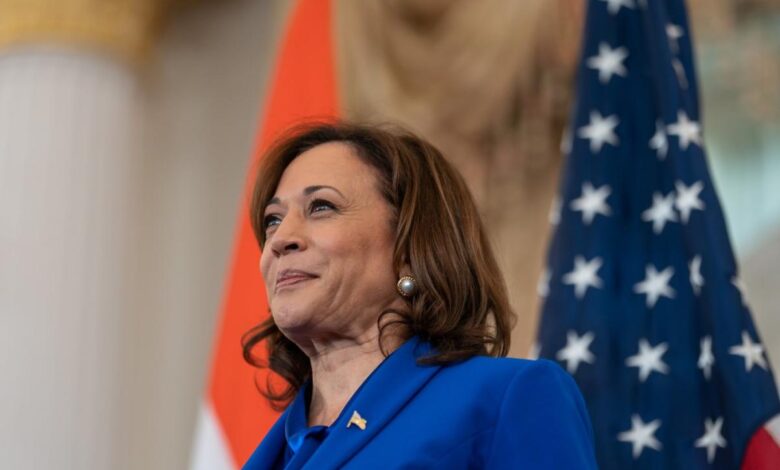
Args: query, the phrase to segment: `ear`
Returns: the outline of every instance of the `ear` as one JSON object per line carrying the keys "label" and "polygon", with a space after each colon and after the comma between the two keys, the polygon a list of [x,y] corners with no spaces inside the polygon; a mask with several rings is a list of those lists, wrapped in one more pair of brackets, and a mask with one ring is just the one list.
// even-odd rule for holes
{"label": "ear", "polygon": [[399,267],[398,272],[398,276],[399,278],[403,276],[414,276],[414,273],[408,260],[408,257],[404,257],[404,260]]}

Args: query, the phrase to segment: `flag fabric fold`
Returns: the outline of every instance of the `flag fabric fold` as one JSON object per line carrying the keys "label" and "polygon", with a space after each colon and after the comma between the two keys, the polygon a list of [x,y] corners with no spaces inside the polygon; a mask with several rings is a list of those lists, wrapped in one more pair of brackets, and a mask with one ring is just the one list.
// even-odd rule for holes
{"label": "flag fabric fold", "polygon": [[690,32],[683,0],[589,0],[577,85],[577,99],[562,146],[567,160],[550,220],[556,225],[538,292],[544,297],[536,350],[540,356],[558,361],[574,376],[585,396],[593,422],[599,466],[605,469],[646,468],[769,468],[780,465],[772,418],[780,412],[780,405],[774,378],[747,304],[718,198],[707,166]]}

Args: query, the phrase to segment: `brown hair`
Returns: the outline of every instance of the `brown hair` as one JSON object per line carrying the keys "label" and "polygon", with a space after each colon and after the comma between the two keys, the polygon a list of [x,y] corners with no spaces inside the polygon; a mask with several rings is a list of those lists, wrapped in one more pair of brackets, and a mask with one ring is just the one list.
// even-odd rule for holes
{"label": "brown hair", "polygon": [[[478,355],[507,356],[510,344],[510,333],[516,317],[509,305],[505,284],[486,236],[474,201],[462,177],[432,144],[406,131],[341,122],[331,123],[312,123],[293,128],[276,141],[261,159],[250,207],[251,224],[261,249],[265,243],[264,211],[288,165],[300,154],[318,145],[330,142],[342,142],[351,146],[362,161],[375,170],[381,193],[393,209],[394,215],[390,222],[396,233],[393,262],[396,273],[407,262],[417,281],[419,291],[410,301],[406,312],[392,311],[398,318],[384,324],[380,321],[389,311],[381,312],[377,321],[381,332],[392,323],[405,326],[407,332],[431,343],[437,352],[419,361],[428,364],[446,364]],[[295,344],[284,336],[270,317],[244,334],[242,340],[244,360],[257,367],[267,367],[285,379],[289,385],[278,393],[268,384],[262,392],[278,409],[288,404],[311,374],[309,359]],[[255,347],[265,339],[269,357],[265,362],[252,353]]]}

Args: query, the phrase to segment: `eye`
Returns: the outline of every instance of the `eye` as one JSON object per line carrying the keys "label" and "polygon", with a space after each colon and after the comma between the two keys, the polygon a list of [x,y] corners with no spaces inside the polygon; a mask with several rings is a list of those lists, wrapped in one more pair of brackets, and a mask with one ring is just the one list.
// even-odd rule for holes
{"label": "eye", "polygon": [[278,215],[274,214],[269,214],[264,217],[263,222],[263,226],[266,231],[267,231],[272,227],[279,225],[281,223],[281,219]]}
{"label": "eye", "polygon": [[328,201],[323,199],[316,199],[311,202],[310,207],[310,213],[321,212],[331,210],[335,210],[335,205]]}

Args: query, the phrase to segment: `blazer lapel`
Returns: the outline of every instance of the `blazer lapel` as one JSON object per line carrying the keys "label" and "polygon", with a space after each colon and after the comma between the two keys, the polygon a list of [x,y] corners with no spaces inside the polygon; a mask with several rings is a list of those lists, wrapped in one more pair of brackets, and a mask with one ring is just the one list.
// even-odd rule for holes
{"label": "blazer lapel", "polygon": [[[412,337],[383,361],[356,392],[347,404],[338,419],[330,428],[328,437],[302,468],[319,470],[338,468],[372,439],[428,382],[442,368],[438,366],[417,366],[416,359],[434,352],[429,343],[421,341],[416,337]],[[365,422],[364,430],[356,423],[355,411]]]}

